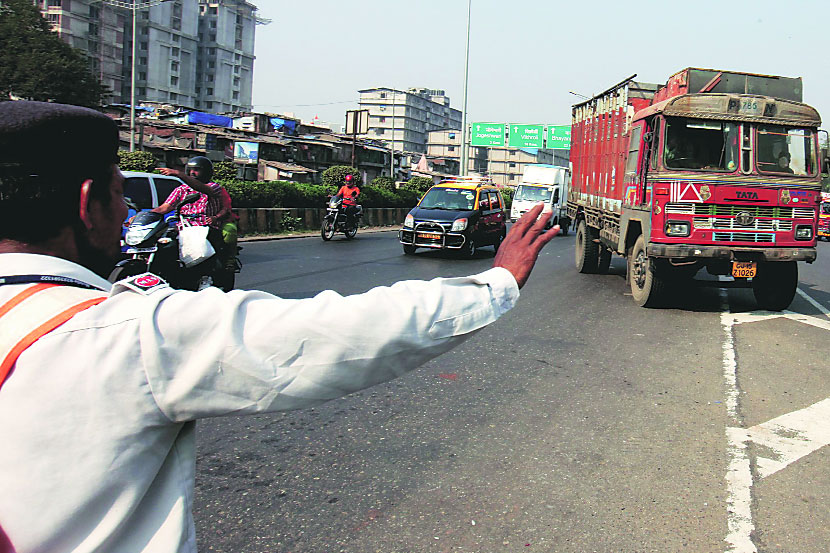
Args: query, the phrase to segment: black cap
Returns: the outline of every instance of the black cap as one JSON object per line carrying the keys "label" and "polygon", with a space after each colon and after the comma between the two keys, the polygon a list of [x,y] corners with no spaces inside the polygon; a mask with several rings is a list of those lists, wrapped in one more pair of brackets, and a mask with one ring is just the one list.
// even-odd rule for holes
{"label": "black cap", "polygon": [[10,185],[18,193],[22,192],[20,184],[37,185],[41,190],[49,182],[56,184],[79,178],[90,178],[104,168],[117,162],[119,138],[117,125],[110,117],[88,108],[54,103],[26,101],[2,101],[0,105],[0,198],[9,194],[16,195],[5,185]]}

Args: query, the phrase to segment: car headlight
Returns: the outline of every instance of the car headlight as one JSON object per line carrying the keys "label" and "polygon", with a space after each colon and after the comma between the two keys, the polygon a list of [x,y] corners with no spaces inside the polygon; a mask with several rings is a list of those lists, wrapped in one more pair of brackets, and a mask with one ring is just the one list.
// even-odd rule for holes
{"label": "car headlight", "polygon": [[452,232],[462,231],[467,228],[468,220],[467,218],[461,218],[454,220],[451,229]]}
{"label": "car headlight", "polygon": [[666,236],[685,237],[690,235],[690,226],[688,222],[684,221],[667,221],[665,229]]}
{"label": "car headlight", "polygon": [[795,236],[796,240],[809,240],[813,237],[812,231],[812,227],[805,225],[796,226]]}
{"label": "car headlight", "polygon": [[403,224],[404,228],[413,228],[414,226],[414,219],[413,215],[409,214],[405,217],[405,219]]}

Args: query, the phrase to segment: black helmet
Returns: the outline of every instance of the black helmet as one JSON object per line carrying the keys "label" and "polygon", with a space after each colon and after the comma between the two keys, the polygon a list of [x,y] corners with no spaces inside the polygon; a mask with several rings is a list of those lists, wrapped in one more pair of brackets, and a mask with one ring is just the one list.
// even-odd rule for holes
{"label": "black helmet", "polygon": [[190,168],[198,169],[200,172],[200,180],[206,183],[211,181],[213,174],[213,164],[210,159],[204,156],[196,156],[189,160],[186,165],[185,172],[187,173]]}

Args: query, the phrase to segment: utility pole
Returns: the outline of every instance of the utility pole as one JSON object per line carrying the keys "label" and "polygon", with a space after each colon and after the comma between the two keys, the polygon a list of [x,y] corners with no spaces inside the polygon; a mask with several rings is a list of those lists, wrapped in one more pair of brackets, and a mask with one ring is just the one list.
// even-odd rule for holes
{"label": "utility pole", "polygon": [[467,125],[467,107],[468,85],[469,61],[470,27],[471,0],[468,0],[467,15],[466,40],[465,63],[463,91],[462,124],[461,135],[462,135],[461,154],[461,161],[460,176],[466,176],[468,172],[469,157],[467,136],[468,132]]}

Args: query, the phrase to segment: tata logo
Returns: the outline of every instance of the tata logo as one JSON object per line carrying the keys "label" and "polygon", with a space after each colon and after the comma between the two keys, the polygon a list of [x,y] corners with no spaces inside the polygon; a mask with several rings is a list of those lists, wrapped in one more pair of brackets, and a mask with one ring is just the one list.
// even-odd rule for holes
{"label": "tata logo", "polygon": [[749,191],[737,191],[735,196],[739,199],[757,200],[758,196],[757,192]]}
{"label": "tata logo", "polygon": [[739,226],[749,226],[753,225],[755,221],[755,217],[749,212],[744,211],[737,214],[735,221]]}

